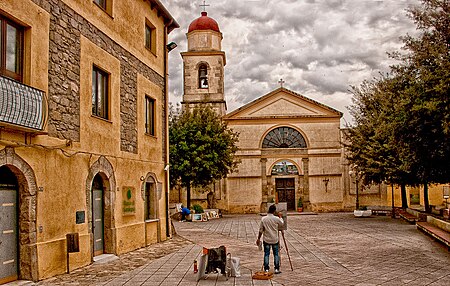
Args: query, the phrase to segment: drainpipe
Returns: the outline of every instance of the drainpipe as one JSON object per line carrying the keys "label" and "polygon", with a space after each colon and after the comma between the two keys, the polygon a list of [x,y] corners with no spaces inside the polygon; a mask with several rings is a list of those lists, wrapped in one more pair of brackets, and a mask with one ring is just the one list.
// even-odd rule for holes
{"label": "drainpipe", "polygon": [[169,99],[168,88],[168,76],[167,78],[168,70],[167,62],[168,60],[167,42],[168,32],[168,26],[170,26],[173,20],[172,20],[167,24],[165,25],[164,30],[164,46],[163,44],[164,52],[164,78],[165,112],[164,116],[165,116],[165,134],[164,138],[165,154],[164,166],[165,176],[165,198],[166,220],[166,238],[171,237],[170,227],[169,200],[169,171],[166,167],[169,163],[169,140],[168,136],[169,134],[168,130],[169,126],[168,121],[168,105]]}

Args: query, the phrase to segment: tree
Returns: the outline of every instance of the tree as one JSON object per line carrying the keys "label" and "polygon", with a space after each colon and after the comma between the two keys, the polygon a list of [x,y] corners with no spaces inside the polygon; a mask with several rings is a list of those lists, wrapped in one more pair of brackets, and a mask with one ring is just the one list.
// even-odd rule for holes
{"label": "tree", "polygon": [[170,179],[172,185],[180,184],[187,189],[187,206],[190,207],[190,198],[191,186],[196,187],[203,187],[212,183],[217,180],[221,179],[234,170],[238,163],[235,156],[237,150],[238,134],[229,129],[213,109],[207,106],[204,106],[195,108],[191,111],[186,111],[178,115],[172,111],[169,125],[170,163],[171,168]]}
{"label": "tree", "polygon": [[[347,158],[353,165],[357,165],[363,181],[366,183],[378,183],[387,182],[391,184],[397,183],[403,185],[408,180],[409,174],[408,166],[403,163],[404,159],[398,156],[400,146],[395,143],[395,126],[391,124],[392,118],[395,114],[396,96],[392,91],[396,91],[395,86],[401,84],[394,78],[383,77],[377,81],[366,81],[359,87],[353,87],[352,91],[354,95],[354,105],[349,109],[354,118],[357,125],[346,130],[345,134],[350,143],[346,145],[348,151]],[[406,193],[406,189],[402,187],[402,207],[407,207]]]}
{"label": "tree", "polygon": [[430,212],[428,197],[428,183],[446,183],[450,181],[450,169],[448,165],[450,158],[450,13],[450,2],[446,0],[422,0],[422,6],[410,9],[410,15],[421,32],[420,37],[416,38],[410,36],[404,37],[405,49],[410,52],[405,55],[397,55],[397,59],[401,59],[401,64],[393,68],[393,73],[397,76],[401,76],[411,84],[402,93],[401,104],[398,109],[400,115],[397,119],[398,128],[397,141],[407,147],[403,150],[409,154],[411,172],[417,178],[416,182],[424,185],[425,209]]}
{"label": "tree", "polygon": [[359,88],[354,89],[355,103],[351,110],[355,118],[356,126],[350,128],[348,138],[354,147],[350,147],[349,161],[363,167],[367,178],[378,181],[384,178],[396,183],[413,185],[424,184],[425,206],[429,211],[427,189],[428,183],[445,183],[450,181],[450,169],[448,165],[450,158],[450,16],[450,5],[448,0],[422,0],[422,5],[409,9],[409,16],[413,19],[421,33],[417,38],[408,35],[403,38],[405,54],[398,52],[391,55],[401,63],[392,67],[387,75],[370,83],[366,82]]}

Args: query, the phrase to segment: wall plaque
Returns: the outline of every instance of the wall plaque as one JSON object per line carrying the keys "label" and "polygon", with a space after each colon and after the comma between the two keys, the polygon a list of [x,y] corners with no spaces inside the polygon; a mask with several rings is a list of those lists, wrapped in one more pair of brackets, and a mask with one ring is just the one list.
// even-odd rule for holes
{"label": "wall plaque", "polygon": [[85,211],[76,211],[76,224],[80,224],[85,223]]}
{"label": "wall plaque", "polygon": [[134,187],[123,187],[122,190],[122,211],[124,216],[129,215],[135,215],[136,209],[135,203],[135,199],[136,191]]}

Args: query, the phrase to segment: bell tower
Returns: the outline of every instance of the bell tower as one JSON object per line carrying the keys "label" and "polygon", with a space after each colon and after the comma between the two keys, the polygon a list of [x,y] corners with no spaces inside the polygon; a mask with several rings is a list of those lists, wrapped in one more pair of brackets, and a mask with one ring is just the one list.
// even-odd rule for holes
{"label": "bell tower", "polygon": [[182,104],[183,109],[189,109],[199,105],[206,104],[210,106],[221,116],[226,115],[226,102],[224,96],[224,67],[226,63],[225,53],[221,49],[222,34],[216,21],[208,16],[206,11],[203,11],[200,17],[195,20],[190,24],[187,35],[188,45],[188,51],[181,53],[183,60],[183,67],[184,89]]}

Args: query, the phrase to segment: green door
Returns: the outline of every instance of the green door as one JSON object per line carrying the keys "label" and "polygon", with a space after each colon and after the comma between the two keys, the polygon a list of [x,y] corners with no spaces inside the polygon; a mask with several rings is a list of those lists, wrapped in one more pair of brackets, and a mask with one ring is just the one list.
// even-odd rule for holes
{"label": "green door", "polygon": [[10,185],[0,184],[0,284],[19,279],[18,278],[18,227],[17,204],[17,191],[16,186]]}
{"label": "green door", "polygon": [[93,225],[94,247],[94,256],[99,255],[104,253],[104,230],[103,207],[103,190],[99,189],[93,189],[92,193],[93,201]]}

